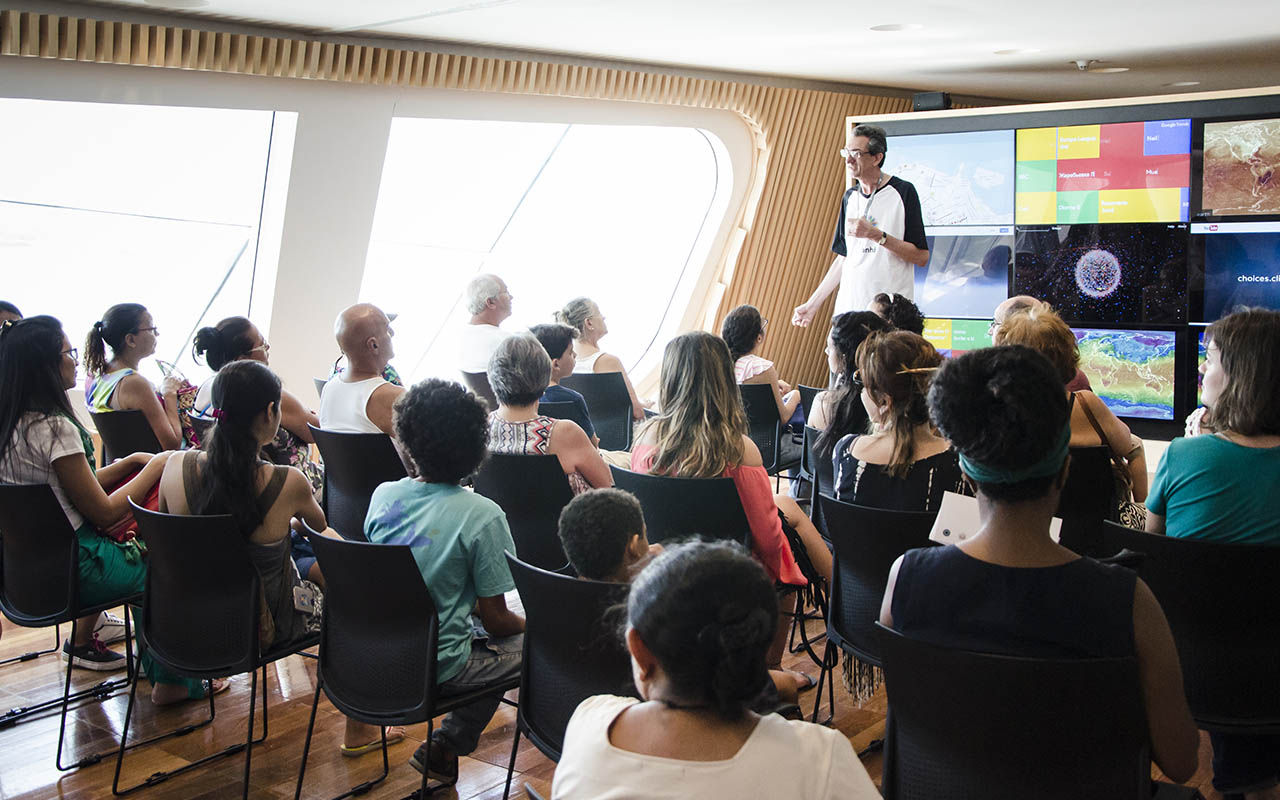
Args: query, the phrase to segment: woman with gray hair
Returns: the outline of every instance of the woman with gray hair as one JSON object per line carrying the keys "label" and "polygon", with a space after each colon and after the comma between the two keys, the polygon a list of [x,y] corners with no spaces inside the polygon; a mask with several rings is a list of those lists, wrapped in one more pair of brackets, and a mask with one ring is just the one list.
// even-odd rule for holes
{"label": "woman with gray hair", "polygon": [[508,337],[500,343],[489,361],[487,376],[500,406],[489,417],[489,452],[522,455],[556,455],[575,495],[592,489],[612,486],[611,473],[587,435],[578,424],[570,420],[557,420],[537,413],[538,403],[550,380],[551,361],[541,343],[529,332]]}

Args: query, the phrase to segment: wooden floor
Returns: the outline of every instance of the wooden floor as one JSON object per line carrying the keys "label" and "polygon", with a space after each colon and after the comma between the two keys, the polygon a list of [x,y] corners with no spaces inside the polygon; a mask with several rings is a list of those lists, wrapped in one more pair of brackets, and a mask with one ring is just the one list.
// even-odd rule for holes
{"label": "wooden floor", "polygon": [[[0,798],[109,798],[115,765],[114,750],[125,715],[126,692],[102,702],[91,702],[74,712],[67,739],[73,755],[111,750],[109,759],[77,771],[59,773],[54,766],[58,729],[57,712],[0,729]],[[315,681],[315,660],[294,656],[269,667],[269,738],[252,750],[251,798],[292,798]],[[244,739],[250,676],[233,677],[230,690],[218,696],[216,721],[204,729],[126,754],[122,785],[132,785],[157,770],[171,769]],[[309,761],[304,797],[329,798],[381,772],[381,758],[375,753],[354,760],[339,755],[344,720],[323,697]],[[439,791],[432,797],[489,800],[501,799],[515,721],[515,711],[504,704],[484,733],[478,750],[461,761],[460,781],[453,791]],[[64,672],[56,653],[0,667],[0,713],[60,694]],[[241,753],[135,794],[148,800],[239,797],[244,758]],[[881,692],[859,710],[837,682],[835,727],[847,735],[857,751],[883,733],[885,700]],[[402,798],[417,788],[421,777],[406,762],[426,734],[426,724],[410,727],[405,741],[389,748],[391,774],[364,798]],[[130,737],[204,719],[207,703],[197,702],[156,710],[141,690]],[[555,765],[522,738],[511,797],[525,797],[522,787],[525,781],[548,798]],[[4,620],[0,659],[52,645],[54,631],[19,628]],[[1222,798],[1210,788],[1208,739],[1202,736],[1200,769],[1192,782],[1211,800]],[[72,687],[87,687],[113,675],[74,669]],[[787,657],[785,665],[817,675],[812,663],[802,654]],[[878,785],[881,766],[878,752],[863,761]],[[802,706],[811,711],[813,694],[802,696]],[[815,633],[820,623],[810,622]]]}

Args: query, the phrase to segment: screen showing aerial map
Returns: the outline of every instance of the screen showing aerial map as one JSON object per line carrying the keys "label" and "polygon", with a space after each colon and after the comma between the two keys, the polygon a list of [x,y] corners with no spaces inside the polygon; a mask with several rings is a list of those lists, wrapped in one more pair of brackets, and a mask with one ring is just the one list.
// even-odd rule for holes
{"label": "screen showing aerial map", "polygon": [[1010,130],[898,136],[889,137],[885,168],[887,172],[913,184],[921,202],[923,220],[926,227],[1013,224],[1014,133]]}
{"label": "screen showing aerial map", "polygon": [[938,351],[942,356],[947,358],[961,355],[966,352],[991,346],[992,340],[989,331],[992,319],[955,319],[930,317],[925,319],[923,335]]}
{"label": "screen showing aerial map", "polygon": [[1280,215],[1280,119],[1205,123],[1204,136],[1201,206],[1205,213],[1215,216],[1250,215]]}
{"label": "screen showing aerial map", "polygon": [[1187,221],[1189,210],[1191,119],[1156,120],[1156,121],[1019,129],[1016,134],[1016,224],[1134,223]]}
{"label": "screen showing aerial map", "polygon": [[1187,226],[1183,224],[1153,224],[1018,226],[1015,241],[1014,294],[1026,294],[1049,302],[1067,321],[1121,323],[1181,323],[1187,321]]}
{"label": "screen showing aerial map", "polygon": [[968,228],[938,228],[926,230],[930,257],[926,270],[915,269],[914,300],[926,315],[942,317],[989,317],[997,305],[1008,297],[1008,282],[1012,259],[1014,239],[1012,226],[977,226]]}
{"label": "screen showing aerial map", "polygon": [[1092,389],[1116,416],[1163,420],[1172,420],[1174,416],[1175,357],[1176,334],[1171,331],[1107,330],[1100,329],[1073,328],[1080,350],[1080,368],[1089,379]]}

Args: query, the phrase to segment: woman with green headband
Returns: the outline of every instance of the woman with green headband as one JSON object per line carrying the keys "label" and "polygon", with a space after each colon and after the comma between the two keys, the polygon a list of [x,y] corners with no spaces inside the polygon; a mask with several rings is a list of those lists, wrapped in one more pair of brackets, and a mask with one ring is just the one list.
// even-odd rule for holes
{"label": "woman with green headband", "polygon": [[1048,530],[1068,471],[1069,408],[1060,377],[1045,356],[1017,344],[974,351],[945,363],[935,377],[927,399],[933,421],[959,452],[961,469],[975,483],[982,525],[977,534],[953,546],[911,550],[896,561],[891,570],[880,616],[881,623],[914,638],[957,649],[1041,658],[1092,658],[1136,655],[1154,761],[1171,780],[1182,783],[1197,769],[1199,737],[1186,704],[1180,667],[1169,626],[1151,590],[1129,570],[1082,557],[1052,541]]}

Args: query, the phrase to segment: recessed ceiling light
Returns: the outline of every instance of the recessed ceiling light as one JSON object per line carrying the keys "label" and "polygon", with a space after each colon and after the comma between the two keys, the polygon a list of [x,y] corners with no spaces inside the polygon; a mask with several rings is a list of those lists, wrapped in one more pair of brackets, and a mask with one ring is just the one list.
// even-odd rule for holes
{"label": "recessed ceiling light", "polygon": [[922,29],[924,25],[913,23],[897,23],[893,24],[885,24],[873,26],[869,30],[880,32],[891,32],[912,31]]}
{"label": "recessed ceiling light", "polygon": [[1201,81],[1179,81],[1165,84],[1168,87],[1187,87],[1200,85]]}
{"label": "recessed ceiling light", "polygon": [[1101,74],[1120,73],[1128,71],[1131,68],[1124,67],[1112,66],[1110,67],[1090,67],[1086,70],[1091,73]]}
{"label": "recessed ceiling light", "polygon": [[145,4],[172,9],[191,9],[203,7],[209,5],[209,0],[144,0]]}
{"label": "recessed ceiling light", "polygon": [[1016,55],[1037,53],[1040,52],[1040,48],[1008,48],[994,51],[994,54],[1003,56],[1008,55]]}

